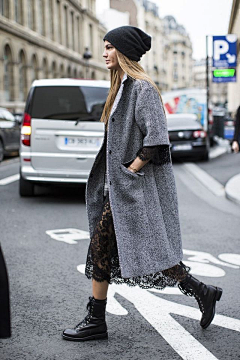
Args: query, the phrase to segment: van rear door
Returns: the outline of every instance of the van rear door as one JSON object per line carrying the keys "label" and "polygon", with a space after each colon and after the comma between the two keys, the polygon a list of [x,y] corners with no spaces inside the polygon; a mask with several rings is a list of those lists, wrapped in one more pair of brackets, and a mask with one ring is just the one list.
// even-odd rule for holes
{"label": "van rear door", "polygon": [[99,122],[109,89],[104,87],[82,86],[40,86],[35,88],[31,109],[30,110],[32,119],[31,152],[32,166],[37,170],[57,171],[61,172],[66,171],[74,173],[81,171],[89,171],[103,140],[104,134],[104,127],[103,123]]}

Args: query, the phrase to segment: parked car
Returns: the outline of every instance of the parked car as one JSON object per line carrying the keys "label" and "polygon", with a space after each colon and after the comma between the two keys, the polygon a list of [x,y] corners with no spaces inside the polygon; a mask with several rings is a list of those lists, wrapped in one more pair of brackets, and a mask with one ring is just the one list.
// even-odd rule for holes
{"label": "parked car", "polygon": [[16,121],[21,125],[23,118],[23,113],[21,112],[16,112],[18,113],[13,113],[13,115]]}
{"label": "parked car", "polygon": [[109,89],[109,81],[69,79],[47,79],[34,81],[29,92],[25,108],[21,132],[20,163],[20,183],[19,191],[21,196],[30,196],[34,195],[34,184],[59,184],[76,183],[74,184],[86,183],[90,171],[96,155],[102,143],[104,136],[104,124],[99,122]]}
{"label": "parked car", "polygon": [[204,160],[208,160],[209,154],[209,140],[207,134],[204,130],[202,126],[197,119],[197,116],[194,114],[168,114],[167,118],[169,137],[171,145],[171,152],[173,157],[189,157],[200,158]]}
{"label": "parked car", "polygon": [[18,120],[17,122],[11,112],[4,108],[0,108],[0,162],[3,160],[4,156],[9,155],[14,155],[18,153],[20,144],[20,126]]}

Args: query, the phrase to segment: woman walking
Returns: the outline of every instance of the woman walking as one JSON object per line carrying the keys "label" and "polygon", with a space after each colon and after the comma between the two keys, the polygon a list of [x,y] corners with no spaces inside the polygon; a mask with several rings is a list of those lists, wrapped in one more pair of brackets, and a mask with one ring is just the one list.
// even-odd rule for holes
{"label": "woman walking", "polygon": [[161,289],[178,284],[184,294],[195,297],[202,313],[201,326],[206,329],[214,318],[216,301],[220,299],[223,289],[203,284],[189,274],[189,269],[182,262],[182,247],[178,212],[177,195],[171,161],[165,113],[158,88],[145,72],[138,62],[143,54],[151,48],[151,37],[136,27],[123,26],[107,33],[104,38],[104,51],[103,56],[111,73],[111,86],[101,119],[105,124],[105,137],[101,148],[96,158],[89,177],[86,193],[86,199],[91,239],[86,264],[86,276],[92,280],[92,294],[87,305],[88,314],[75,328],[63,330],[63,339],[78,341],[107,338],[107,326],[105,320],[105,313],[108,285],[113,282],[119,284],[137,285],[144,289],[153,288]]}

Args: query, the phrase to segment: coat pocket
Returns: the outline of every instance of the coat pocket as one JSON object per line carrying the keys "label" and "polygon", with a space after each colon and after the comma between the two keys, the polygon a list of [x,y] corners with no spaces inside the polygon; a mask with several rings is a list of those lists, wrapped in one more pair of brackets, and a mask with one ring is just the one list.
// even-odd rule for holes
{"label": "coat pocket", "polygon": [[140,169],[137,173],[136,171],[135,173],[129,170],[128,169],[129,165],[131,162],[129,164],[129,162],[125,164],[121,164],[120,168],[121,168],[124,173],[135,178],[138,178],[144,176],[144,172],[141,170]]}

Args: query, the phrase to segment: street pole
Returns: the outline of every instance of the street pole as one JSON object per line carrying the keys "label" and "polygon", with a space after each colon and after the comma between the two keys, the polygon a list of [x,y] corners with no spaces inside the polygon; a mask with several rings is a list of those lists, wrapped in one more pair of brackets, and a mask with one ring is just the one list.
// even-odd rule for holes
{"label": "street pole", "polygon": [[208,47],[208,34],[206,37],[206,99],[207,117],[207,126],[206,130],[208,134],[209,131],[209,75],[208,77],[209,71],[209,64]]}

